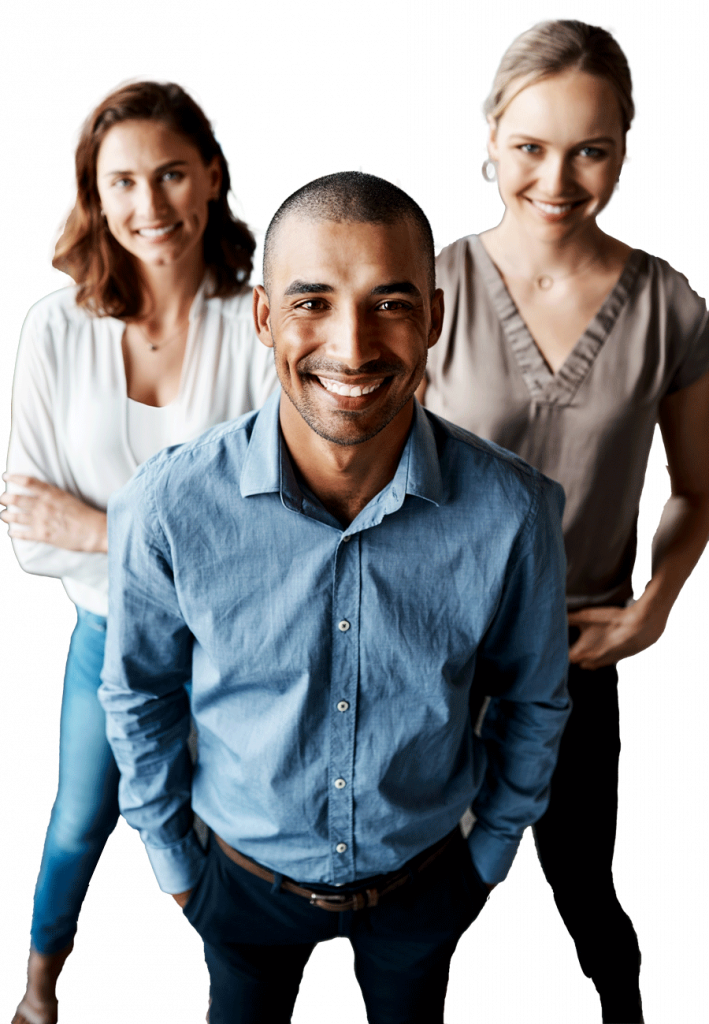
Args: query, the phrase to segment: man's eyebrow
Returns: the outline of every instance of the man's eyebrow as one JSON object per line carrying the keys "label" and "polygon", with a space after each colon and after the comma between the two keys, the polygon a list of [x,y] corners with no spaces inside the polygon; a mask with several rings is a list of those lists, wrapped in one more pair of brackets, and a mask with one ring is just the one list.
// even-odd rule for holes
{"label": "man's eyebrow", "polygon": [[[330,285],[305,281],[297,279],[288,286],[284,293],[285,296],[295,296],[307,294],[314,294],[331,293],[336,290]],[[410,281],[396,281],[377,286],[371,290],[370,295],[375,296],[395,294],[407,294],[421,296],[420,290]]]}
{"label": "man's eyebrow", "polygon": [[383,295],[396,294],[394,293],[415,295],[421,297],[421,292],[411,281],[399,281],[377,286],[371,290],[370,295],[374,296]]}
{"label": "man's eyebrow", "polygon": [[333,287],[329,285],[321,283],[314,283],[296,279],[288,287],[283,294],[286,296],[293,296],[318,293],[330,293],[334,291]]}

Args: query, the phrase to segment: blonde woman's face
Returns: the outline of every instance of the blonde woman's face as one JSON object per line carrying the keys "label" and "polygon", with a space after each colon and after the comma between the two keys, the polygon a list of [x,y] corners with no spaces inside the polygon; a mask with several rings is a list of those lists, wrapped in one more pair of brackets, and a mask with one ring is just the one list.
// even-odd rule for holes
{"label": "blonde woman's face", "polygon": [[509,103],[496,126],[491,124],[488,148],[491,159],[496,163],[499,190],[508,214],[527,229],[549,241],[567,236],[592,223],[609,200],[619,177],[625,153],[625,143],[620,106],[615,92],[605,79],[572,70],[542,80],[525,88]]}

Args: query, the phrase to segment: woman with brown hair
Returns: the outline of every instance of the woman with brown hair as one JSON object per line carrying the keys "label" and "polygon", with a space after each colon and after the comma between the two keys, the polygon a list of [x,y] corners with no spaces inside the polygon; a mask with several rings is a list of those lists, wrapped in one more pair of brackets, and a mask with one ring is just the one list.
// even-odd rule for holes
{"label": "woman with brown hair", "polygon": [[[441,251],[437,264],[438,283],[445,291],[446,319],[439,344],[430,352],[425,403],[431,410],[513,451],[564,486],[570,649],[569,687],[574,707],[562,741],[548,809],[534,828],[539,858],[563,919],[574,940],[581,965],[600,993],[604,1022],[641,1022],[640,957],[636,934],[615,893],[612,866],[616,826],[619,731],[616,662],[649,647],[661,636],[673,603],[704,548],[709,532],[709,333],[706,304],[669,264],[604,233],[596,221],[617,186],[626,152],[626,136],[634,114],[630,74],[624,54],[609,32],[577,21],[551,21],[539,24],[515,39],[503,57],[485,108],[490,132],[483,176],[496,182],[506,210],[500,224],[486,232],[461,239]],[[654,428],[660,422],[672,488],[653,543],[652,578],[634,603],[631,586],[638,509]]]}
{"label": "woman with brown hair", "polygon": [[107,614],[106,505],[111,493],[126,483],[139,464],[164,447],[191,439],[211,426],[259,406],[276,383],[272,360],[255,338],[248,285],[255,242],[247,226],[232,215],[228,202],[230,179],[227,163],[203,111],[178,85],[139,81],[119,88],[98,106],[84,124],[76,154],[77,199],[55,251],[54,266],[71,274],[77,286],[52,293],[32,307],[23,327],[15,375],[6,493],[0,496],[18,560],[27,572],[60,577],[79,614],[66,665],[61,720],[59,788],[50,820],[35,895],[27,989],[14,1018],[15,1024],[53,1024],[57,1019],[56,980],[73,945],[80,908],[98,859],[118,817],[118,772],[105,735],[105,718],[98,699]]}

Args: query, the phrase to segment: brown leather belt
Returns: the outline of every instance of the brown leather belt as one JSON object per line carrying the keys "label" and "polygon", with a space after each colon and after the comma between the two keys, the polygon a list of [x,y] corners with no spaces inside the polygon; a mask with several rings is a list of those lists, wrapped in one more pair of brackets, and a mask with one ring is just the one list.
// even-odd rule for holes
{"label": "brown leather belt", "polygon": [[[304,888],[288,878],[282,878],[281,888],[307,899],[312,905],[328,911],[339,912],[362,909],[376,906],[381,898],[402,885],[413,875],[420,873],[438,858],[454,839],[459,830],[457,826],[454,830],[437,843],[422,852],[397,871],[383,876],[377,885],[365,886],[359,890],[345,894],[321,893],[314,892],[311,888]],[[231,847],[214,832],[214,836],[220,848],[229,859],[250,873],[273,885],[276,875]]]}

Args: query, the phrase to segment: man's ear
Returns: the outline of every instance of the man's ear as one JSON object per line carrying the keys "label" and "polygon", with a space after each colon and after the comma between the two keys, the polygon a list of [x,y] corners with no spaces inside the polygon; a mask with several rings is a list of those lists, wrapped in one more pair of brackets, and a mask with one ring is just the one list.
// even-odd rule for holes
{"label": "man's ear", "polygon": [[253,314],[256,331],[260,341],[267,347],[273,348],[273,340],[270,327],[270,304],[269,299],[264,287],[259,285],[254,288],[253,297]]}
{"label": "man's ear", "polygon": [[440,288],[435,291],[431,301],[431,327],[429,333],[428,348],[430,349],[438,340],[442,330],[444,315],[444,291]]}

